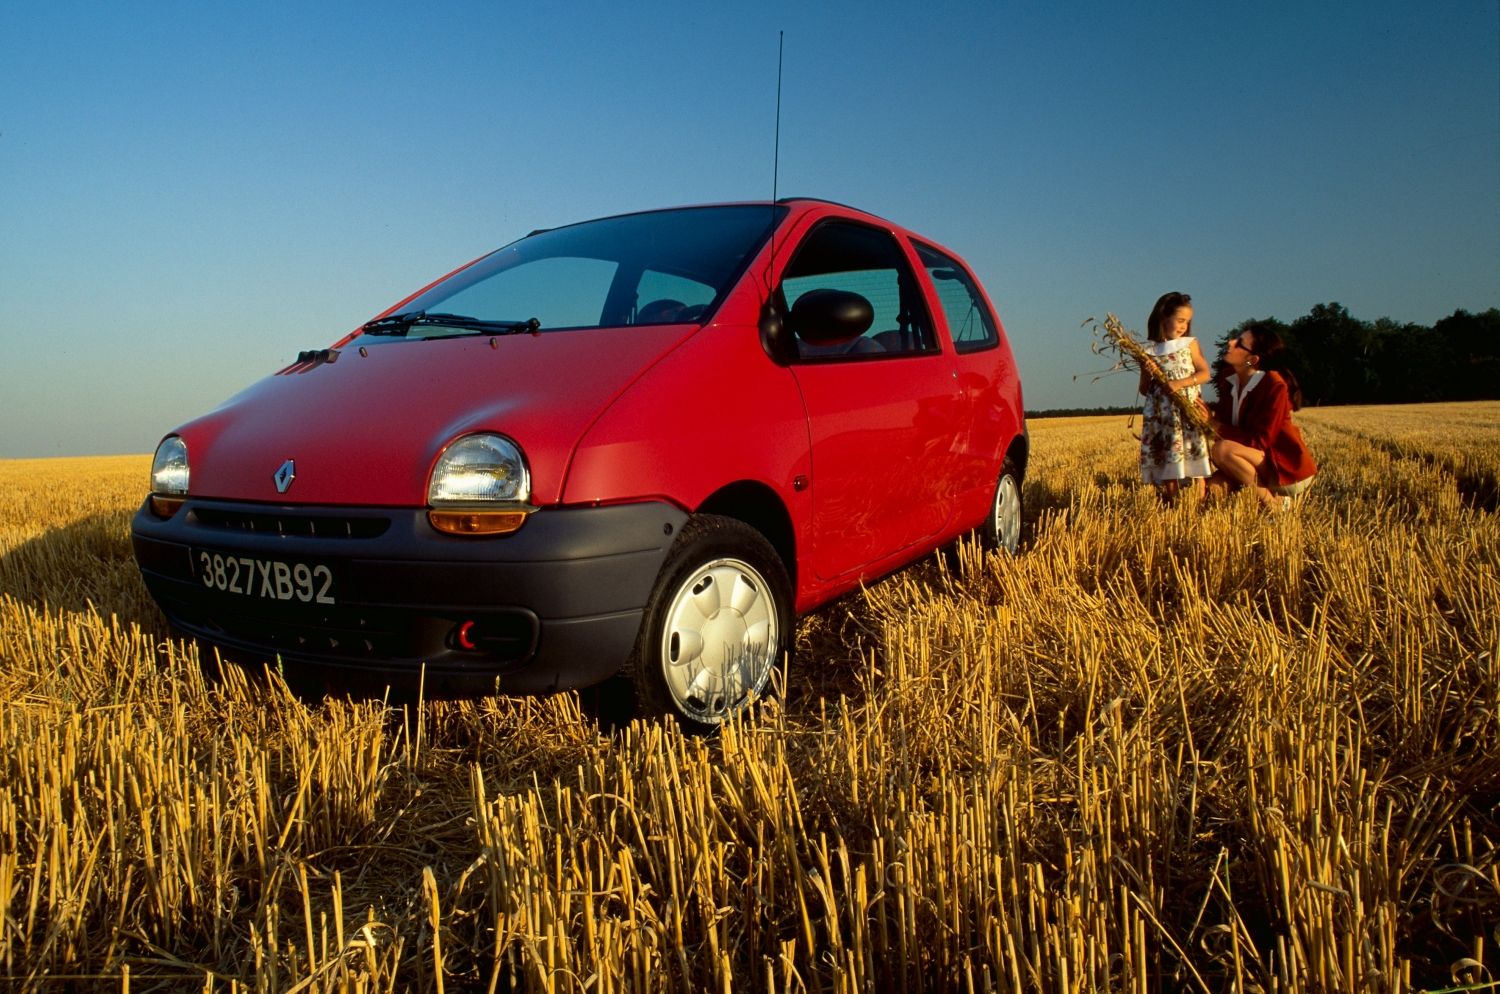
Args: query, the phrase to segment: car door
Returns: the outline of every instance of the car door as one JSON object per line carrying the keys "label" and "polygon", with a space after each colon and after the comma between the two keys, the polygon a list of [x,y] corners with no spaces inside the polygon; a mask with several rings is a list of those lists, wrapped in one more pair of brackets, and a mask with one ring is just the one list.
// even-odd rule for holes
{"label": "car door", "polygon": [[1002,349],[1003,329],[979,283],[961,261],[935,247],[913,239],[912,244],[922,271],[930,282],[932,296],[955,356],[958,378],[969,414],[954,477],[955,489],[963,495],[960,504],[970,520],[986,515],[1006,448],[1021,428],[1025,413],[1017,407],[1020,386],[1008,349]]}
{"label": "car door", "polygon": [[[847,219],[820,222],[808,233],[793,256],[779,284],[795,349],[791,364],[809,419],[813,496],[811,562],[818,577],[829,581],[883,562],[938,533],[951,518],[951,483],[965,418],[953,355],[942,350],[928,307],[901,243],[891,233]],[[870,304],[871,320],[864,332],[844,342],[812,344],[797,333],[797,300],[818,289],[857,295]]]}

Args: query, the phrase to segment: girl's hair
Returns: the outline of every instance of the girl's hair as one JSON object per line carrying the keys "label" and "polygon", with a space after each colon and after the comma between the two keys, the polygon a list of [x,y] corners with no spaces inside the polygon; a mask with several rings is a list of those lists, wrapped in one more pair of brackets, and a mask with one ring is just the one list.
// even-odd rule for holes
{"label": "girl's hair", "polygon": [[1247,350],[1259,359],[1256,368],[1262,371],[1275,371],[1287,385],[1290,403],[1294,411],[1302,407],[1303,397],[1301,387],[1290,366],[1290,351],[1276,331],[1270,328],[1251,326],[1242,330],[1251,334],[1253,345]]}
{"label": "girl's hair", "polygon": [[[1162,295],[1155,304],[1147,323],[1148,339],[1154,342],[1164,341],[1162,328],[1166,320],[1180,308],[1191,305],[1191,297],[1185,293],[1174,291]],[[1191,335],[1191,322],[1190,320],[1187,334]]]}

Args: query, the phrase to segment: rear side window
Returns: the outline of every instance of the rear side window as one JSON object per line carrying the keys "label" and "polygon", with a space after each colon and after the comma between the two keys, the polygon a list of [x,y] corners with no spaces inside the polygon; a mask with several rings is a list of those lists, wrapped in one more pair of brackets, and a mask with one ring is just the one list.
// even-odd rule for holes
{"label": "rear side window", "polygon": [[834,346],[817,346],[798,340],[798,354],[803,358],[872,357],[883,355],[921,354],[938,350],[931,323],[904,254],[890,234],[856,223],[837,221],[822,224],[806,238],[784,275],[781,286],[787,308],[794,309],[799,298],[812,290],[829,289],[855,293],[869,301],[875,317],[868,331],[850,343]]}
{"label": "rear side window", "polygon": [[914,242],[914,247],[933,284],[957,351],[961,353],[972,352],[996,346],[1000,342],[996,325],[974,280],[960,263],[932,247]]}

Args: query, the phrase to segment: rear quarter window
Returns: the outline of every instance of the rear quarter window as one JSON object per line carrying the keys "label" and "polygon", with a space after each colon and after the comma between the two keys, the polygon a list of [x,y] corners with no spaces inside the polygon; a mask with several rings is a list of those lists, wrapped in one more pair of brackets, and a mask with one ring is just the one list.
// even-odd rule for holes
{"label": "rear quarter window", "polygon": [[933,247],[913,241],[914,247],[933,285],[956,350],[961,353],[973,352],[997,346],[999,342],[997,326],[974,279],[960,263]]}

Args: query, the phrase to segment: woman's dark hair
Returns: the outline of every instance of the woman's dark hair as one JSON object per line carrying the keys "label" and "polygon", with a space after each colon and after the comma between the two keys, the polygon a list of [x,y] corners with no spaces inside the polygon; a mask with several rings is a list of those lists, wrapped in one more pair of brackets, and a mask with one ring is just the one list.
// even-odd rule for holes
{"label": "woman's dark hair", "polygon": [[[1191,305],[1191,297],[1185,293],[1174,291],[1162,295],[1157,301],[1147,322],[1148,340],[1155,342],[1164,341],[1162,329],[1165,320],[1182,307]],[[1191,335],[1191,321],[1187,332]]]}
{"label": "woman's dark hair", "polygon": [[1251,326],[1242,330],[1252,336],[1252,344],[1247,350],[1259,359],[1256,368],[1262,371],[1275,371],[1287,385],[1290,403],[1294,411],[1302,406],[1303,397],[1299,382],[1290,367],[1290,352],[1279,334],[1274,329]]}

